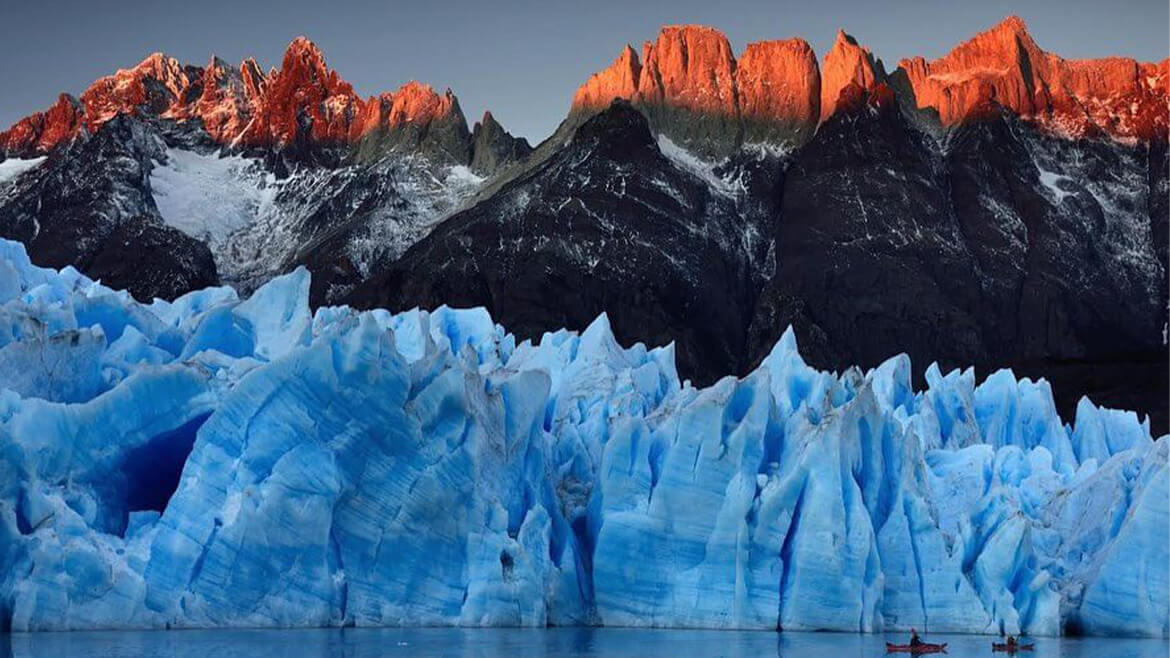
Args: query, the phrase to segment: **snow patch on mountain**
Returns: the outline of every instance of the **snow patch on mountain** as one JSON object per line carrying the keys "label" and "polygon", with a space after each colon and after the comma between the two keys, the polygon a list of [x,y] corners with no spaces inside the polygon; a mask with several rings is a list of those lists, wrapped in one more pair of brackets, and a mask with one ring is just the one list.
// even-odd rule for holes
{"label": "snow patch on mountain", "polygon": [[[209,244],[221,281],[249,292],[288,267],[310,246],[339,239],[342,257],[364,278],[379,261],[396,258],[425,235],[485,181],[464,165],[448,166],[434,163],[420,155],[391,154],[375,162],[332,167],[294,166],[288,176],[279,179],[259,160],[238,155],[207,153],[184,147],[170,147],[150,172],[150,188],[159,213],[165,223]],[[342,296],[347,289],[329,290],[330,300]]]}
{"label": "snow patch on mountain", "polygon": [[14,180],[22,174],[37,167],[46,160],[46,155],[28,159],[10,158],[0,162],[0,185],[5,185]]}
{"label": "snow patch on mountain", "polygon": [[393,185],[396,202],[373,211],[368,222],[348,242],[347,255],[363,277],[368,275],[375,263],[390,261],[397,258],[416,242],[424,237],[444,219],[459,208],[461,203],[472,195],[485,180],[465,166],[435,167],[420,157],[412,156],[377,165],[383,177]]}
{"label": "snow patch on mountain", "polygon": [[476,186],[482,184],[485,178],[475,173],[467,165],[457,165],[451,167],[448,171],[446,182],[453,187],[458,188]]}
{"label": "snow patch on mountain", "polygon": [[1058,184],[1069,179],[1066,176],[1045,170],[1039,170],[1039,177],[1040,181],[1049,191],[1055,199],[1058,205],[1068,196],[1074,196],[1075,193],[1065,190]]}
{"label": "snow patch on mountain", "polygon": [[259,161],[236,155],[217,153],[206,154],[181,148],[168,148],[164,160],[151,170],[150,185],[155,202],[163,221],[188,235],[207,242],[213,253],[219,252],[232,234],[249,226],[260,216],[271,211],[279,188],[275,176],[263,169]]}
{"label": "snow patch on mountain", "polygon": [[[1153,223],[1149,212],[1148,197],[1159,192],[1148,187],[1148,168],[1144,154],[1111,141],[1098,142],[1101,148],[1089,150],[1077,149],[1074,143],[1035,133],[1020,133],[1037,170],[1042,189],[1054,202],[1056,212],[1067,218],[1061,221],[1066,230],[1076,230],[1091,236],[1106,262],[1118,264],[1110,274],[1120,281],[1132,277],[1134,272],[1142,272],[1141,280],[1149,282],[1148,295],[1156,299],[1163,274],[1161,263],[1156,252]],[[1095,284],[1086,280],[1085,288]]]}
{"label": "snow patch on mountain", "polygon": [[657,140],[659,151],[670,161],[681,170],[688,172],[702,180],[715,192],[729,198],[734,198],[743,191],[741,182],[735,177],[719,171],[724,162],[712,162],[702,158],[675,143],[663,134],[659,134]]}

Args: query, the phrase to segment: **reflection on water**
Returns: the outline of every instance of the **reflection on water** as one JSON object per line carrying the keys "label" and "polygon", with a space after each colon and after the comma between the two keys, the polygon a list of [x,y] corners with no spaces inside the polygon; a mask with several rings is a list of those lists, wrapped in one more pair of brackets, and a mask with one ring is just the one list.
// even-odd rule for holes
{"label": "reflection on water", "polygon": [[[905,637],[827,633],[783,633],[737,631],[604,629],[582,628],[535,629],[469,629],[429,628],[417,629],[226,630],[78,632],[0,635],[0,656],[125,658],[163,656],[177,658],[292,658],[330,656],[349,658],[449,656],[526,658],[544,656],[633,656],[708,657],[784,656],[818,658],[884,655],[886,640],[904,641]],[[1113,640],[1098,638],[1036,638],[1034,658],[1078,657],[1168,658],[1170,649],[1163,640]],[[989,637],[930,635],[931,642],[947,642],[950,656],[991,656]]]}

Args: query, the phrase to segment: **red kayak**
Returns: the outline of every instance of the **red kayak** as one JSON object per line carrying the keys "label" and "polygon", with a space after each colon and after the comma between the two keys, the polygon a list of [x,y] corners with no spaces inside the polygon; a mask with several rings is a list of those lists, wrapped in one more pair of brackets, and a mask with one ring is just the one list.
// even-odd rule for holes
{"label": "red kayak", "polygon": [[1005,643],[992,643],[993,652],[1004,652],[1013,653],[1021,651],[1032,651],[1034,648],[1034,644],[1026,644],[1028,645],[1017,644],[1014,648],[1010,647]]}
{"label": "red kayak", "polygon": [[908,645],[899,645],[888,642],[886,644],[888,654],[889,653],[903,652],[915,654],[940,653],[946,653],[947,643],[937,644],[923,643],[916,646]]}

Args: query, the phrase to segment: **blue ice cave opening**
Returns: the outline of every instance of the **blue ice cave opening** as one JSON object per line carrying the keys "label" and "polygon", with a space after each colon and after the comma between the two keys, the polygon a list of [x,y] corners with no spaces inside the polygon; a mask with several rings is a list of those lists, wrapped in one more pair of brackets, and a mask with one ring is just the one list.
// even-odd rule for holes
{"label": "blue ice cave opening", "polygon": [[184,466],[192,450],[199,429],[211,414],[202,414],[172,430],[157,435],[144,444],[127,453],[120,469],[126,480],[125,509],[127,516],[130,512],[150,510],[162,513],[178,486]]}

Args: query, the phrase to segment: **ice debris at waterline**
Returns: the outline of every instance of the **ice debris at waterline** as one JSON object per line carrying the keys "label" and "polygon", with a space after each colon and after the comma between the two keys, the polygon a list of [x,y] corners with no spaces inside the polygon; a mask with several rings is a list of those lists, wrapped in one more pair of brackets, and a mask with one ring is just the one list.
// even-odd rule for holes
{"label": "ice debris at waterline", "polygon": [[671,348],[619,347],[603,315],[581,334],[561,330],[520,345],[482,309],[359,313],[347,308],[308,309],[309,274],[302,269],[274,280],[243,302],[228,288],[213,288],[144,306],[67,268],[59,272],[33,267],[19,243],[0,240],[0,620],[11,630],[135,627],[592,624],[860,631],[928,628],[933,631],[1168,635],[1168,437],[1154,441],[1137,415],[1080,404],[1073,428],[1059,422],[1048,386],[1000,372],[976,387],[973,371],[929,372],[926,392],[912,391],[908,358],[897,356],[870,372],[822,373],[804,365],[790,331],[752,375],[698,390],[678,380]]}

